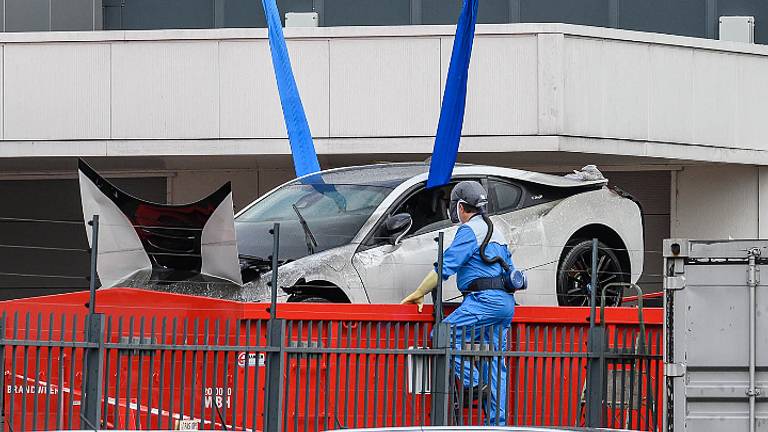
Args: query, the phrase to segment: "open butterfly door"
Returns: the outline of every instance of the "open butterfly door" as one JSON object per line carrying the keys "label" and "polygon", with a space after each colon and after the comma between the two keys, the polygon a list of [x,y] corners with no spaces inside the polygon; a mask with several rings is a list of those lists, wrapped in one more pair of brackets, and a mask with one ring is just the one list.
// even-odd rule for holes
{"label": "open butterfly door", "polygon": [[194,203],[178,205],[159,204],[137,198],[121,190],[102,177],[82,160],[79,160],[79,180],[83,212],[89,244],[93,242],[91,229],[87,224],[94,215],[99,215],[99,227],[97,272],[102,286],[130,286],[154,288],[187,287],[176,291],[193,293],[210,290],[213,285],[231,292],[239,289],[242,283],[235,232],[231,184],[227,183],[210,195]]}

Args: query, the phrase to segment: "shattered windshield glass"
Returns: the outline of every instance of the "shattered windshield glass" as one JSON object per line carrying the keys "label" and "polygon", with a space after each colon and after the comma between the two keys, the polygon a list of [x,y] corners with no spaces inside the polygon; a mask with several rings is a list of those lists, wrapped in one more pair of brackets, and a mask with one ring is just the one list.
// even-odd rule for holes
{"label": "shattered windshield glass", "polygon": [[265,258],[271,255],[272,237],[269,232],[275,222],[280,222],[280,260],[291,260],[349,243],[377,207],[392,190],[388,187],[371,185],[323,184],[310,184],[292,183],[273,192],[238,216],[235,221],[237,232],[239,254],[253,257]]}

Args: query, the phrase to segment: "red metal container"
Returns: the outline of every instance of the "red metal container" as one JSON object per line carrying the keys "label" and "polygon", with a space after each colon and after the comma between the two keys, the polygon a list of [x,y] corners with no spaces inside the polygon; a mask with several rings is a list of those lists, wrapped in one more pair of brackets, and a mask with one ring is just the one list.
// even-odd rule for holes
{"label": "red metal container", "polygon": [[[106,316],[103,388],[100,403],[107,428],[138,429],[177,428],[194,421],[200,429],[259,430],[263,428],[265,371],[264,363],[269,304],[251,304],[134,289],[112,288],[97,292],[97,312]],[[415,366],[403,351],[411,347],[429,347],[433,319],[430,306],[420,314],[413,305],[366,305],[294,303],[278,305],[277,315],[286,321],[283,415],[286,431],[324,430],[329,428],[429,424],[430,394],[406,390],[420,387],[413,374]],[[83,386],[84,318],[87,313],[88,292],[0,302],[6,321],[3,366],[3,413],[15,432],[24,429],[63,429],[89,427],[80,421]],[[509,425],[582,425],[589,309],[585,308],[518,307],[509,336],[510,361],[508,375]],[[650,431],[661,424],[660,399],[663,374],[659,358],[639,372],[655,400],[640,401],[628,410],[606,409],[607,426],[632,426]],[[637,346],[638,320],[636,308],[608,308],[605,316],[612,347]],[[645,309],[648,353],[661,357],[662,309]],[[463,423],[480,424],[483,410],[460,410]],[[658,409],[643,411],[644,403],[654,403]],[[298,352],[308,348],[318,351],[313,354]],[[369,350],[368,354],[354,353],[359,348]],[[144,344],[146,349],[136,349],[136,343]]]}

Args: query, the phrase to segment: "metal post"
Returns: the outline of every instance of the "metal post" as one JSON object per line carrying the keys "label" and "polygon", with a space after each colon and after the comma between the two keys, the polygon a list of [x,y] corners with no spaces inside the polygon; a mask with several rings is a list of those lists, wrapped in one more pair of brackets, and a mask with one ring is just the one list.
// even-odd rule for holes
{"label": "metal post", "polygon": [[90,347],[85,350],[85,368],[84,372],[85,386],[85,391],[83,404],[82,417],[87,428],[92,429],[96,429],[101,427],[101,411],[103,367],[103,346],[104,314],[89,314],[87,319],[88,323],[87,332],[87,343],[96,344],[96,347]]}
{"label": "metal post", "polygon": [[437,268],[438,280],[433,300],[435,313],[435,324],[441,323],[443,319],[443,306],[442,302],[443,298],[443,280],[442,276],[444,256],[444,232],[439,232],[436,239],[438,246]]}
{"label": "metal post", "polygon": [[595,326],[596,311],[596,307],[597,279],[597,267],[598,245],[598,239],[593,237],[592,242],[592,255],[591,276],[591,280],[590,284],[591,288],[590,293],[590,328]]}
{"label": "metal post", "polygon": [[269,348],[279,348],[278,350],[268,352],[266,358],[265,396],[264,429],[265,432],[280,432],[282,428],[281,421],[283,417],[282,406],[282,398],[284,390],[283,372],[284,368],[284,341],[286,324],[284,320],[278,319],[269,320],[268,326]]}
{"label": "metal post", "polygon": [[5,313],[0,313],[0,431],[5,431],[5,393],[6,395],[4,378],[5,366],[5,345],[4,341],[5,337]]}
{"label": "metal post", "polygon": [[99,215],[93,215],[93,219],[87,223],[92,227],[91,246],[90,251],[91,257],[90,264],[89,287],[90,291],[89,300],[89,314],[95,314],[96,292],[97,269],[98,247],[99,225]]}
{"label": "metal post", "polygon": [[432,338],[433,348],[445,351],[434,356],[434,364],[432,380],[432,387],[431,426],[448,426],[448,408],[449,384],[452,377],[452,369],[450,366],[451,356],[449,335],[451,331],[448,323],[439,322],[434,325]]}
{"label": "metal post", "polygon": [[273,235],[273,247],[271,259],[271,280],[270,285],[271,291],[270,314],[270,320],[276,319],[277,290],[278,288],[278,264],[279,242],[280,223],[275,223],[269,233]]}
{"label": "metal post", "polygon": [[759,283],[759,276],[756,261],[760,254],[760,249],[754,248],[749,251],[748,260],[749,309],[749,386],[746,393],[749,398],[749,432],[755,432],[755,409],[756,397],[760,395],[760,391],[755,385],[756,351],[756,288]]}
{"label": "metal post", "polygon": [[607,346],[607,337],[604,323],[602,320],[600,326],[596,326],[596,294],[598,289],[597,284],[597,270],[598,240],[594,238],[592,244],[592,260],[591,287],[590,328],[588,334],[588,366],[586,382],[586,427],[602,427],[602,408],[604,399],[605,381],[606,370],[605,353]]}

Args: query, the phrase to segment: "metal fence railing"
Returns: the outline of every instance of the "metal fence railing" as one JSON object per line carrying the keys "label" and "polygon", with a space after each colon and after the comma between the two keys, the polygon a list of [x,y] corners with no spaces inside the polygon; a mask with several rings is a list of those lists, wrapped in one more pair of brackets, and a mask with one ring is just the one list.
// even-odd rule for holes
{"label": "metal fence railing", "polygon": [[[454,375],[452,364],[459,357],[465,368],[490,369],[504,365],[507,381],[495,383],[505,394],[508,425],[586,425],[589,359],[601,358],[588,350],[588,327],[580,323],[542,323],[517,321],[508,329],[492,329],[496,332],[508,331],[507,346],[496,352],[490,347],[465,344],[461,350],[451,347],[452,333],[434,343],[431,323],[352,320],[274,319],[212,320],[186,319],[152,319],[147,317],[28,315],[1,318],[4,373],[0,378],[3,392],[4,430],[95,428],[144,429],[180,428],[191,423],[205,429],[266,430],[272,420],[281,431],[306,431],[342,428],[450,424],[481,425],[486,422],[492,392],[464,388]],[[608,349],[603,352],[603,395],[599,408],[604,426],[649,430],[660,428],[661,373],[661,326],[653,325],[644,336],[645,353],[639,351],[640,335],[636,324],[614,324],[607,326]],[[479,388],[493,384],[481,373]],[[88,379],[97,379],[98,389],[88,389]],[[91,329],[100,329],[96,338],[88,337]],[[87,415],[89,408],[96,410],[96,418]]]}
{"label": "metal fence railing", "polygon": [[[434,425],[476,425],[504,423],[512,425],[601,426],[653,431],[661,429],[662,367],[661,311],[654,311],[652,319],[643,318],[642,308],[611,308],[598,316],[596,308],[520,307],[510,327],[452,328],[441,322],[441,314],[404,313],[405,307],[390,305],[283,304],[276,306],[276,272],[273,272],[272,304],[244,303],[119,288],[77,293],[55,299],[8,302],[0,317],[0,431],[17,432],[42,429],[213,429],[287,431],[294,432],[363,427]],[[455,372],[475,370],[476,385],[465,385]],[[279,226],[275,227],[275,253],[278,249]],[[98,239],[96,221],[93,238]]]}

